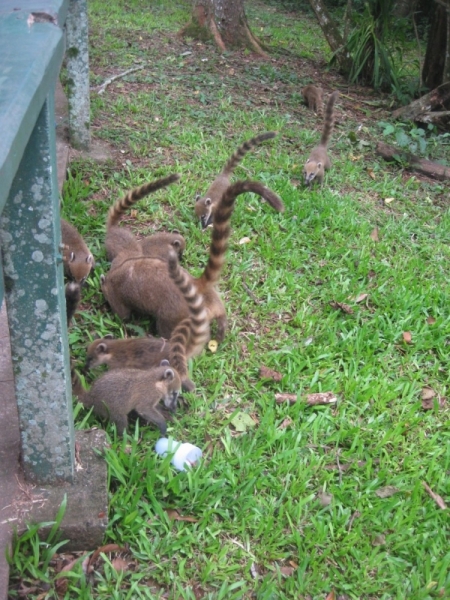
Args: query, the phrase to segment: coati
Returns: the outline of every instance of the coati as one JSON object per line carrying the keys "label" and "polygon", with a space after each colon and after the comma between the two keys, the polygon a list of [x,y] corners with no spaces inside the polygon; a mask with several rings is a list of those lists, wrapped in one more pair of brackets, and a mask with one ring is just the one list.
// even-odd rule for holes
{"label": "coati", "polygon": [[143,255],[164,259],[168,258],[168,253],[171,247],[175,250],[180,260],[186,247],[186,242],[184,237],[177,232],[158,232],[143,238],[139,241],[141,249]]}
{"label": "coati", "polygon": [[320,116],[323,116],[323,89],[314,85],[310,84],[305,87],[300,91],[309,109],[313,110],[315,112]]}
{"label": "coati", "polygon": [[93,407],[94,413],[103,419],[107,418],[116,425],[118,434],[122,435],[128,426],[128,414],[134,410],[144,419],[157,425],[162,435],[166,435],[167,429],[165,418],[158,408],[159,401],[163,400],[165,407],[172,411],[176,409],[181,386],[180,378],[174,369],[170,368],[168,361],[163,360],[159,366],[149,370],[129,369],[120,369],[109,371],[94,381],[89,391],[85,391],[76,372],[72,370],[72,393],[88,408]]}
{"label": "coati", "polygon": [[187,366],[187,359],[200,353],[209,338],[209,323],[203,301],[196,288],[189,274],[180,268],[175,251],[171,248],[169,252],[168,269],[169,276],[182,294],[189,311],[189,316],[181,321],[174,329],[169,340],[154,337],[127,339],[102,338],[91,343],[87,349],[86,368],[92,368],[101,364],[107,364],[111,369],[118,368],[133,368],[146,369],[158,365],[163,359],[167,359],[181,377],[183,389],[191,392],[195,386],[188,377]]}
{"label": "coati", "polygon": [[324,171],[331,167],[331,162],[327,153],[327,147],[330,139],[334,124],[334,104],[339,95],[338,90],[331,94],[326,107],[323,131],[319,144],[312,150],[304,167],[304,178],[305,184],[309,186],[314,182],[318,182],[323,185],[324,175]]}
{"label": "coati", "polygon": [[81,285],[76,282],[68,282],[65,287],[66,310],[67,320],[67,326],[69,326],[72,319],[75,313],[79,303],[81,299]]}
{"label": "coati", "polygon": [[[145,184],[131,190],[122,198],[114,203],[110,208],[108,212],[106,226],[106,237],[105,242],[108,260],[111,261],[120,253],[125,250],[130,255],[134,252],[137,256],[142,255],[143,248],[130,230],[125,227],[119,227],[119,221],[122,215],[135,203],[146,196],[180,179],[180,174],[173,174]],[[166,245],[167,241],[165,238],[161,244]],[[155,247],[158,244],[154,243]]]}
{"label": "coati", "polygon": [[65,219],[61,218],[61,230],[63,249],[63,257],[64,271],[66,276],[78,283],[83,284],[94,265],[93,257],[88,248],[81,235],[74,226],[67,222]]}
{"label": "coati", "polygon": [[[167,264],[161,260],[148,257],[130,258],[112,266],[107,275],[101,277],[102,291],[112,310],[122,319],[129,319],[132,312],[149,315],[155,317],[158,334],[169,339],[176,326],[189,316],[189,308],[183,295],[168,275]],[[227,322],[225,309],[216,287],[222,270],[231,229],[230,220],[237,196],[246,192],[252,192],[261,196],[276,210],[280,212],[284,211],[284,206],[280,198],[273,192],[258,182],[250,181],[239,181],[226,189],[217,205],[214,217],[209,259],[201,277],[195,278],[186,273],[197,288],[197,292],[203,297],[209,323],[217,322],[216,338],[219,343],[223,340]]]}
{"label": "coati", "polygon": [[263,142],[276,136],[277,132],[272,131],[261,134],[243,143],[230,158],[221,172],[209,187],[204,196],[197,195],[195,205],[195,213],[200,220],[202,228],[204,229],[213,222],[214,213],[219,202],[223,194],[230,184],[230,177],[237,166],[251,149],[259,145]]}

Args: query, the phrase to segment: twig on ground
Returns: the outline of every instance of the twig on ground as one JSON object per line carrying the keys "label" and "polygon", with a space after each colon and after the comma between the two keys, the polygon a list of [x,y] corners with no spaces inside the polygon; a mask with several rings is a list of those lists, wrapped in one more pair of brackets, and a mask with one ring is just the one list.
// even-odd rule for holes
{"label": "twig on ground", "polygon": [[146,65],[140,65],[140,66],[132,68],[129,69],[117,75],[111,77],[105,80],[105,82],[98,87],[97,92],[99,95],[103,94],[106,89],[106,87],[116,80],[136,71],[143,69]]}
{"label": "twig on ground", "polygon": [[245,274],[242,274],[242,284],[244,288],[248,294],[256,304],[261,304],[261,300],[259,300],[253,292],[248,286],[245,282]]}

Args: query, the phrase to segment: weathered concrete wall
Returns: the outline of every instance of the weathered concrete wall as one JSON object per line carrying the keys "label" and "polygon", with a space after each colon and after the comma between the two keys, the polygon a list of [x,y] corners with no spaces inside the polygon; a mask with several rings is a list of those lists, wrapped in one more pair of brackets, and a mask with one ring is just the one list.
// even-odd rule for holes
{"label": "weathered concrete wall", "polygon": [[74,472],[74,440],[68,342],[67,337],[63,275],[59,244],[61,239],[55,151],[55,129],[52,90],[43,106],[12,185],[8,201],[0,220],[0,237],[3,254],[4,278],[16,393],[21,433],[21,456],[25,474],[28,479],[42,483],[60,480],[72,481]]}

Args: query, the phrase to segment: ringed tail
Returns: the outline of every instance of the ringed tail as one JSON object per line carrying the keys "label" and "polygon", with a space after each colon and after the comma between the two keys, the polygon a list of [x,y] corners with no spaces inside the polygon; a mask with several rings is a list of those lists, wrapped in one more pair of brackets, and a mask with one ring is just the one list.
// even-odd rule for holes
{"label": "ringed tail", "polygon": [[273,131],[263,133],[248,140],[241,145],[230,158],[223,169],[222,174],[227,176],[231,175],[236,167],[243,159],[246,154],[253,148],[259,145],[266,140],[273,139],[278,133],[274,131]]}
{"label": "ringed tail", "polygon": [[327,103],[326,109],[325,113],[324,126],[322,134],[319,145],[322,146],[327,147],[329,142],[334,125],[334,105],[339,95],[339,91],[334,91],[331,95]]}
{"label": "ringed tail", "polygon": [[241,180],[229,186],[223,195],[217,207],[214,215],[209,258],[204,271],[200,278],[204,282],[208,282],[214,284],[218,281],[225,261],[225,255],[228,245],[231,230],[230,223],[231,216],[233,212],[236,198],[241,194],[247,192],[252,192],[257,194],[263,198],[278,212],[284,212],[285,208],[283,202],[273,191],[256,181]]}
{"label": "ringed tail", "polygon": [[123,198],[116,201],[109,209],[107,217],[107,229],[118,224],[120,217],[134,204],[146,196],[180,179],[180,174],[173,174],[166,177],[144,184],[129,191]]}

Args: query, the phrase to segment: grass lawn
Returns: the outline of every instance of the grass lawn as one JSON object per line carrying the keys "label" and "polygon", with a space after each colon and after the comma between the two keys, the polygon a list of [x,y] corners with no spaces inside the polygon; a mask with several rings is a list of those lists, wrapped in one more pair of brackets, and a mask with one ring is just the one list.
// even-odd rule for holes
{"label": "grass lawn", "polygon": [[[82,366],[87,345],[96,335],[135,336],[150,331],[151,321],[136,318],[125,324],[108,309],[100,290],[100,275],[108,270],[104,246],[105,218],[110,204],[132,187],[169,173],[180,172],[181,182],[140,202],[124,222],[139,235],[177,228],[187,239],[184,266],[197,276],[207,261],[210,233],[201,231],[193,210],[195,194],[204,192],[240,143],[263,131],[278,130],[278,136],[246,156],[232,179],[258,179],[282,197],[287,210],[279,215],[253,195],[240,196],[232,220],[233,231],[221,288],[229,319],[229,331],[216,353],[206,350],[191,364],[191,378],[197,385],[170,423],[170,436],[202,447],[205,459],[190,472],[178,472],[153,452],[159,433],[153,426],[137,422],[123,440],[76,403],[76,427],[105,426],[110,440],[105,458],[109,466],[110,520],[105,542],[123,549],[100,554],[91,574],[83,571],[83,553],[56,590],[56,573],[75,556],[53,555],[52,544],[39,543],[35,535],[18,544],[11,568],[11,598],[25,597],[19,590],[34,586],[27,598],[159,599],[412,599],[450,598],[450,554],[448,513],[424,486],[450,503],[450,426],[448,361],[450,334],[448,270],[450,232],[449,187],[382,161],[375,153],[376,141],[396,139],[387,126],[391,99],[360,87],[349,87],[337,72],[327,69],[328,50],[314,18],[293,4],[247,1],[246,8],[252,30],[270,47],[269,60],[244,52],[219,54],[211,44],[177,38],[176,33],[189,19],[190,3],[161,0],[89,1],[92,84],[92,134],[110,149],[111,159],[101,165],[81,156],[74,160],[64,192],[62,212],[84,235],[97,261],[70,332],[71,355]],[[333,163],[322,188],[304,189],[301,167],[320,136],[322,122],[302,103],[300,89],[312,81],[340,93],[330,154]],[[426,157],[449,162],[449,138],[427,133]],[[307,395],[318,392],[334,392],[338,401],[331,405],[308,406]],[[138,66],[144,67],[111,83],[101,96],[94,90],[109,77]],[[276,402],[279,393],[294,395],[294,401]],[[273,378],[261,377],[262,366],[275,371]],[[236,424],[243,414],[250,417],[240,429]]]}

